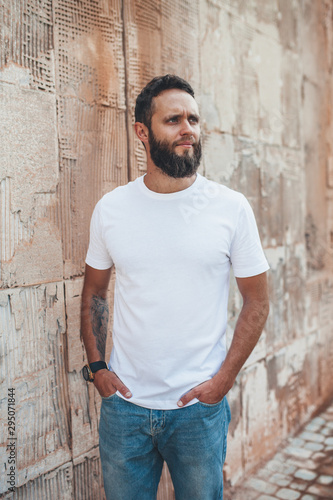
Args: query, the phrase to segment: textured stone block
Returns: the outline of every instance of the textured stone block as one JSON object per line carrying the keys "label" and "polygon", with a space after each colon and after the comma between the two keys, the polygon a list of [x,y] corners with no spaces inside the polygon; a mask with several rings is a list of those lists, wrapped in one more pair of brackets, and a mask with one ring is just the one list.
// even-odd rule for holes
{"label": "textured stone block", "polygon": [[290,489],[284,488],[283,488],[276,493],[278,499],[279,498],[285,500],[296,500],[301,497],[301,493]]}
{"label": "textured stone block", "polygon": [[[232,21],[224,7],[224,3],[199,1],[199,12],[201,24],[200,31],[200,59],[202,86],[201,105],[201,116],[204,129],[209,133],[218,131],[231,134],[236,123],[238,91],[236,83],[236,69],[235,48],[230,29]],[[214,56],[219,53],[219,57]]]}
{"label": "textured stone block", "polygon": [[254,66],[258,88],[258,101],[259,105],[258,116],[258,135],[261,140],[268,143],[281,144],[285,118],[282,112],[281,100],[282,72],[281,68],[282,60],[282,46],[270,37],[268,37],[259,32],[254,35],[251,45],[250,51],[252,60],[259,62]]}
{"label": "textured stone block", "polygon": [[301,482],[300,480],[298,481],[294,481],[290,483],[289,487],[290,489],[302,492],[304,492],[306,489],[308,485],[306,482]]}
{"label": "textured stone block", "polygon": [[306,459],[311,457],[312,453],[312,451],[301,448],[290,446],[289,446],[285,449],[285,453],[296,457],[297,458]]}
{"label": "textured stone block", "polygon": [[294,475],[295,477],[301,479],[305,481],[312,481],[316,478],[317,474],[315,472],[304,469],[300,469],[296,471]]}
{"label": "textured stone block", "polygon": [[74,275],[82,274],[88,242],[90,217],[94,206],[101,196],[118,185],[126,183],[128,166],[125,108],[125,73],[124,56],[122,44],[123,36],[120,4],[118,0],[110,2],[85,2],[65,1],[61,0],[54,5],[54,29],[58,90],[58,117],[60,175],[58,191],[57,222],[63,241],[64,276],[68,278]]}
{"label": "textured stone block", "polygon": [[307,441],[312,441],[314,442],[321,443],[323,442],[325,438],[319,433],[312,432],[306,431],[307,432],[303,432],[300,436],[302,440],[303,439]]}
{"label": "textured stone block", "polygon": [[312,259],[318,259],[317,263],[312,263],[312,267],[319,270],[322,268],[320,261],[320,254],[325,248],[327,244],[326,239],[326,223],[323,214],[326,213],[326,204],[325,199],[322,195],[326,190],[326,162],[325,155],[327,146],[325,137],[319,132],[325,127],[326,103],[322,98],[324,92],[323,88],[314,84],[312,80],[305,79],[303,83],[303,109],[307,119],[303,126],[303,138],[305,145],[304,155],[304,160],[306,179],[307,201],[307,209],[308,215],[311,221],[312,231],[314,241],[310,243],[314,246]]}
{"label": "textured stone block", "polygon": [[58,498],[64,500],[73,500],[74,496],[73,466],[71,462],[68,462],[49,472],[43,474],[39,474],[34,480],[30,480],[16,489],[14,494],[10,493],[8,496],[0,497],[7,500],[15,498],[15,500],[51,500]]}
{"label": "textured stone block", "polygon": [[241,137],[234,140],[235,146],[235,157],[236,161],[235,165],[235,169],[228,185],[230,187],[243,193],[247,198],[254,212],[259,230],[261,232],[262,223],[260,209],[260,198],[259,194],[260,190],[260,159],[262,155],[262,150],[261,145],[245,138]]}
{"label": "textured stone block", "polygon": [[74,460],[73,474],[74,484],[74,494],[72,498],[86,500],[92,499],[97,500],[105,500],[102,471],[98,448],[95,448],[90,451],[81,455],[80,457]]}
{"label": "textured stone block", "polygon": [[65,297],[66,305],[67,323],[68,365],[68,371],[71,372],[75,371],[79,374],[83,366],[87,361],[84,345],[80,337],[80,320],[81,298],[83,283],[83,278],[77,278],[79,279],[65,281]]}
{"label": "textured stone block", "polygon": [[[257,461],[259,456],[261,456],[267,452],[275,438],[276,429],[274,423],[276,416],[273,405],[270,404],[268,388],[267,371],[264,363],[260,362],[246,369],[242,375],[241,384],[242,382],[242,411],[244,416],[242,421],[243,429],[243,451],[244,461],[247,470],[250,470],[252,465]],[[265,426],[262,425],[265,421]]]}
{"label": "textured stone block", "polygon": [[97,445],[98,441],[98,424],[100,412],[101,399],[93,384],[87,382],[83,379],[82,372],[74,372],[68,374],[68,389],[70,405],[70,410],[72,430],[72,455],[75,459],[86,453]]}
{"label": "textured stone block", "polygon": [[[283,52],[281,59],[281,77],[280,81],[281,101],[281,113],[276,115],[276,126],[281,128],[281,136],[282,144],[290,149],[291,154],[295,149],[300,150],[301,129],[300,116],[298,111],[301,105],[302,74],[301,61],[299,54],[294,51],[287,50]],[[293,71],[289,71],[292,66]]]}
{"label": "textured stone block", "polygon": [[234,139],[231,135],[223,134],[216,132],[212,132],[204,139],[204,155],[203,155],[205,175],[210,179],[222,184],[228,183],[235,170],[237,169],[239,161],[239,155],[235,150]]}
{"label": "textured stone block", "polygon": [[[15,396],[17,450],[17,485],[19,486],[45,472],[53,469],[71,459],[70,458],[69,423],[68,418],[69,411],[67,398],[63,395],[67,394],[67,383],[65,371],[64,354],[66,342],[64,337],[65,327],[64,300],[62,282],[27,288],[0,291],[0,348],[3,358],[0,370],[1,394],[7,394],[8,388],[15,388]],[[6,414],[7,398],[1,400],[1,412]],[[2,447],[6,445],[7,434],[1,434]]]}
{"label": "textured stone block", "polygon": [[[0,68],[2,68],[0,79],[25,85],[27,84],[32,88],[50,92],[55,92],[53,31],[52,0],[43,0],[42,5],[38,0],[6,2],[2,0],[0,6],[0,38],[2,46],[0,53]],[[21,78],[22,74],[17,79],[18,73],[13,67],[13,63],[25,71],[25,77]]]}
{"label": "textured stone block", "polygon": [[278,487],[274,485],[262,480],[256,478],[252,478],[247,481],[246,486],[260,492],[260,493],[273,494],[276,492],[277,488]]}
{"label": "textured stone block", "polygon": [[321,484],[325,485],[329,485],[333,484],[333,476],[331,475],[320,475],[318,478],[318,482]]}
{"label": "textured stone block", "polygon": [[305,445],[305,448],[314,451],[320,451],[324,449],[324,446],[318,443],[311,442],[307,442]]}
{"label": "textured stone block", "polygon": [[275,473],[269,478],[270,482],[277,485],[281,487],[288,486],[291,480],[290,477],[283,475],[284,474]]}
{"label": "textured stone block", "polygon": [[333,157],[329,157],[327,161],[327,181],[328,187],[333,188]]}
{"label": "textured stone block", "polygon": [[325,67],[327,63],[324,36],[325,36],[324,29],[326,23],[323,22],[325,13],[324,14],[325,2],[319,2],[314,5],[310,0],[307,0],[302,3],[301,12],[300,10],[302,27],[300,31],[300,43],[303,48],[304,52],[302,57],[303,61],[303,71],[306,78],[313,82],[321,84],[323,75],[325,71]]}
{"label": "textured stone block", "polygon": [[2,235],[1,248],[2,286],[18,286],[44,282],[48,280],[55,281],[62,278],[61,238],[54,221],[50,216],[50,212],[56,203],[55,194],[58,178],[57,149],[57,135],[55,123],[56,100],[52,94],[39,92],[0,82],[0,119],[3,124],[0,131],[0,137],[2,164],[0,174],[1,192],[1,229]]}

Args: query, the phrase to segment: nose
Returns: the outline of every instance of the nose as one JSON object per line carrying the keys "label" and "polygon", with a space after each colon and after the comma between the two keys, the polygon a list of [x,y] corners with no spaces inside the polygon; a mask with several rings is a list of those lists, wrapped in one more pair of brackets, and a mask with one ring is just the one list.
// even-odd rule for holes
{"label": "nose", "polygon": [[184,119],[182,123],[181,134],[182,135],[193,135],[194,131],[194,130],[190,123],[187,119]]}

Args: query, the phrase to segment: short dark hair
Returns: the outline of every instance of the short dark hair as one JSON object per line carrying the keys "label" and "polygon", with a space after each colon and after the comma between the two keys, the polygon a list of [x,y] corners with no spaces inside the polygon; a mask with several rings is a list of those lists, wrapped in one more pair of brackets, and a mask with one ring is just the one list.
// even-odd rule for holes
{"label": "short dark hair", "polygon": [[135,114],[135,121],[143,123],[150,129],[151,124],[151,120],[153,113],[153,98],[156,97],[165,90],[174,89],[179,89],[184,91],[191,95],[194,99],[194,92],[191,86],[187,81],[180,77],[175,75],[166,74],[166,75],[153,78],[142,90],[136,99]]}

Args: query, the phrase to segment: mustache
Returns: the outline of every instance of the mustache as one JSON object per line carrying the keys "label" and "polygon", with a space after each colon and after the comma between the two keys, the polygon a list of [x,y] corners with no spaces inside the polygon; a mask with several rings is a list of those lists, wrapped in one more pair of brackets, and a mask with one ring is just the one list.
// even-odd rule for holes
{"label": "mustache", "polygon": [[176,146],[182,144],[186,142],[190,142],[193,145],[198,143],[195,141],[193,136],[189,136],[187,137],[185,136],[182,140],[174,142],[173,145],[174,146]]}

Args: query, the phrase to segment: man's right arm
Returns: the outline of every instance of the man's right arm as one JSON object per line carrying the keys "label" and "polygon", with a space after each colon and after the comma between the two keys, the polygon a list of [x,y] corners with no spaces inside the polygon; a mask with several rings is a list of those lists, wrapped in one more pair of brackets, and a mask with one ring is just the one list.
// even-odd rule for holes
{"label": "man's right arm", "polygon": [[[107,291],[111,273],[111,268],[104,270],[98,270],[86,265],[84,282],[82,294],[81,311],[81,334],[86,350],[89,363],[100,361],[105,361],[105,354],[109,312],[107,300]],[[121,381],[114,372],[103,369],[97,371],[94,376],[94,383],[101,396],[106,397],[110,396],[118,390],[124,397],[129,398],[132,396],[131,392]]]}

